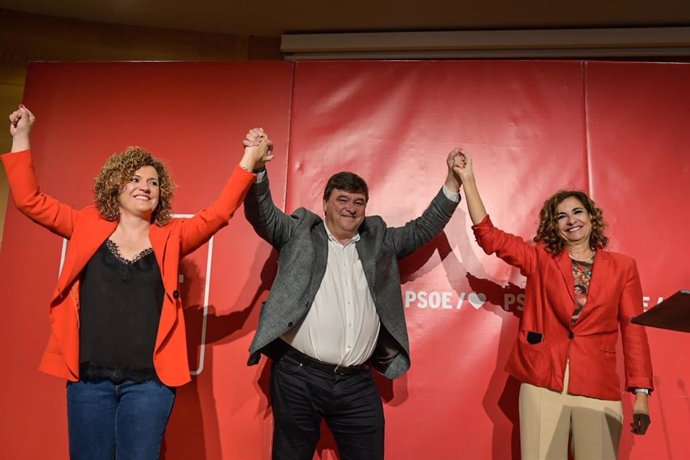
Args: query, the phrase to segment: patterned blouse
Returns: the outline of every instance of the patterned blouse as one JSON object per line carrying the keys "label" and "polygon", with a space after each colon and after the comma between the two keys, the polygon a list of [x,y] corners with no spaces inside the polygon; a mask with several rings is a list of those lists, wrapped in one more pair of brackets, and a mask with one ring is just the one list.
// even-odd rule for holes
{"label": "patterned blouse", "polygon": [[593,263],[590,263],[571,259],[574,284],[574,291],[575,307],[573,315],[571,319],[571,325],[573,325],[577,322],[586,303],[589,290],[589,286],[591,281]]}

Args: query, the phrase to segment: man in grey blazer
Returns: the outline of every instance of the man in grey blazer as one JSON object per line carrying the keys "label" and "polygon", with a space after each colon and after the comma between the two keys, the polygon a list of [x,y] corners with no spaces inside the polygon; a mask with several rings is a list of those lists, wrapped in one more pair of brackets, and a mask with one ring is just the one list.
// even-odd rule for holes
{"label": "man in grey blazer", "polygon": [[[442,231],[458,204],[460,183],[452,168],[455,161],[463,161],[457,148],[448,154],[446,183],[421,216],[400,227],[388,227],[380,216],[364,216],[369,193],[365,181],[355,174],[347,172],[337,173],[328,180],[323,197],[324,219],[303,207],[288,216],[273,204],[266,169],[260,167],[256,181],[245,199],[245,215],[259,235],[279,251],[279,268],[268,299],[262,308],[258,328],[250,348],[249,365],[256,364],[262,353],[272,358],[271,401],[274,418],[273,459],[311,460],[318,441],[321,418],[325,418],[343,459],[383,459],[384,445],[383,405],[370,366],[391,380],[403,375],[410,366],[409,342],[406,327],[397,262],[431,240]],[[272,148],[263,129],[251,130],[244,142],[247,148]]]}

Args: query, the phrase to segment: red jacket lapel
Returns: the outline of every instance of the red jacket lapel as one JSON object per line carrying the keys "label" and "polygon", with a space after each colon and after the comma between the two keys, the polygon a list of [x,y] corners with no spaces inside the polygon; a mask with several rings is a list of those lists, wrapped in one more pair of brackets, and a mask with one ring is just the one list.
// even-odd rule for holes
{"label": "red jacket lapel", "polygon": [[75,229],[69,244],[63,268],[57,284],[56,290],[54,295],[58,296],[65,291],[74,281],[78,277],[82,270],[99,247],[112,233],[116,229],[117,221],[108,221],[100,217],[95,210],[95,208],[87,208],[81,217],[78,225]]}

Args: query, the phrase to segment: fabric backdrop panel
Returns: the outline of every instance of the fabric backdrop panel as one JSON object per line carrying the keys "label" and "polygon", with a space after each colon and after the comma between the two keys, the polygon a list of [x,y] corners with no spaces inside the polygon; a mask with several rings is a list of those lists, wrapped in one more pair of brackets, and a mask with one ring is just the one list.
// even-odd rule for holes
{"label": "fabric backdrop panel", "polygon": [[[297,63],[291,133],[291,160],[288,171],[287,210],[304,205],[322,214],[322,194],[327,177],[340,170],[353,170],[369,182],[370,196],[367,214],[380,214],[392,225],[401,225],[420,214],[445,181],[447,153],[455,147],[462,147],[474,157],[479,184],[496,224],[529,238],[535,233],[538,209],[546,196],[563,187],[587,188],[587,176],[584,128],[583,64],[578,62],[303,62]],[[470,222],[462,202],[442,236],[402,263],[403,289],[411,343],[412,371],[392,384],[381,379],[387,419],[386,448],[387,458],[457,458],[459,447],[466,458],[508,458],[518,449],[513,429],[517,419],[516,384],[507,381],[503,366],[517,333],[518,300],[525,281],[496,258],[483,255],[470,233]]]}
{"label": "fabric backdrop panel", "polygon": [[[285,62],[226,63],[43,63],[30,65],[24,102],[38,117],[31,137],[39,183],[42,190],[78,208],[92,202],[93,179],[109,154],[123,150],[129,145],[140,145],[166,161],[177,184],[174,212],[192,215],[213,201],[242,155],[244,134],[250,127],[263,126],[280,148],[287,144],[293,64]],[[192,384],[180,388],[165,442],[167,459],[259,458],[270,446],[271,421],[265,394],[256,377],[262,368],[246,366],[247,350],[258,316],[258,305],[269,284],[262,269],[271,253],[247,224],[241,207],[228,227],[215,235],[211,252],[208,244],[183,262],[182,294],[193,302],[188,312],[191,369],[204,368]],[[6,365],[11,372],[2,381],[0,411],[3,415],[0,445],[3,459],[68,458],[64,381],[37,372],[36,368],[49,335],[48,303],[57,279],[62,239],[31,223],[10,204],[0,260],[0,291],[7,316],[0,325],[0,346],[7,350]],[[281,152],[271,167],[278,182],[283,181],[287,156]],[[203,300],[207,290],[206,344],[202,343]],[[207,262],[211,258],[210,284],[206,286]],[[280,187],[275,200],[283,202]]]}
{"label": "fabric backdrop panel", "polygon": [[[690,196],[690,132],[687,125],[690,118],[690,64],[612,63],[587,63],[588,140],[591,154],[592,192],[608,223],[612,249],[634,257],[639,268],[646,305],[652,307],[681,288],[690,290],[690,266],[687,248],[690,224],[688,200]],[[690,334],[648,328],[656,388],[651,399],[652,424],[646,437],[634,437],[625,430],[622,451],[632,459],[667,458],[690,458],[686,427],[690,424],[690,359],[686,351],[690,348]]]}

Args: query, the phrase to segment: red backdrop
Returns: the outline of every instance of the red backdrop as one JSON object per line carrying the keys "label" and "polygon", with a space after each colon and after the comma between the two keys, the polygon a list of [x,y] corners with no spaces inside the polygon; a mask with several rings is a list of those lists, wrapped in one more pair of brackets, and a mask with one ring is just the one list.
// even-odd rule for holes
{"label": "red backdrop", "polygon": [[[192,213],[211,201],[241,153],[241,141],[248,127],[264,126],[276,144],[277,160],[270,165],[273,196],[288,212],[303,204],[320,213],[324,180],[334,172],[347,169],[360,173],[370,184],[369,214],[382,214],[390,224],[401,224],[420,213],[444,181],[446,152],[458,145],[471,152],[486,205],[496,225],[529,239],[534,234],[540,203],[556,189],[574,187],[589,191],[605,212],[613,249],[636,257],[649,307],[681,288],[689,288],[690,270],[683,249],[690,220],[686,203],[690,190],[690,163],[684,150],[690,135],[684,124],[690,117],[690,66],[682,64],[469,61],[465,62],[306,62],[33,64],[30,69],[24,102],[38,117],[32,141],[41,189],[77,207],[89,203],[93,178],[107,155],[136,143],[166,159],[178,184],[175,212]],[[502,370],[516,336],[524,280],[514,269],[480,251],[469,231],[469,221],[462,203],[443,235],[402,263],[403,286],[413,363],[410,373],[393,383],[380,379],[387,420],[386,450],[388,459],[454,458],[518,459],[517,386]],[[184,262],[183,295],[188,305],[190,362],[197,375],[191,384],[181,387],[165,441],[165,459],[269,459],[272,421],[267,396],[268,370],[265,365],[246,367],[247,349],[258,320],[258,305],[266,296],[275,272],[275,254],[252,231],[240,211],[227,228]],[[0,329],[0,347],[5,350],[6,377],[0,381],[0,455],[6,459],[67,458],[64,382],[35,371],[48,335],[47,309],[60,261],[61,240],[26,220],[10,205],[0,257],[0,293],[5,307]],[[690,421],[688,334],[649,329],[657,390],[651,399],[652,425],[645,438],[624,433],[622,459],[689,458],[690,447],[684,438]],[[327,435],[315,458],[335,458]],[[630,398],[624,397],[625,416],[630,419]]]}

